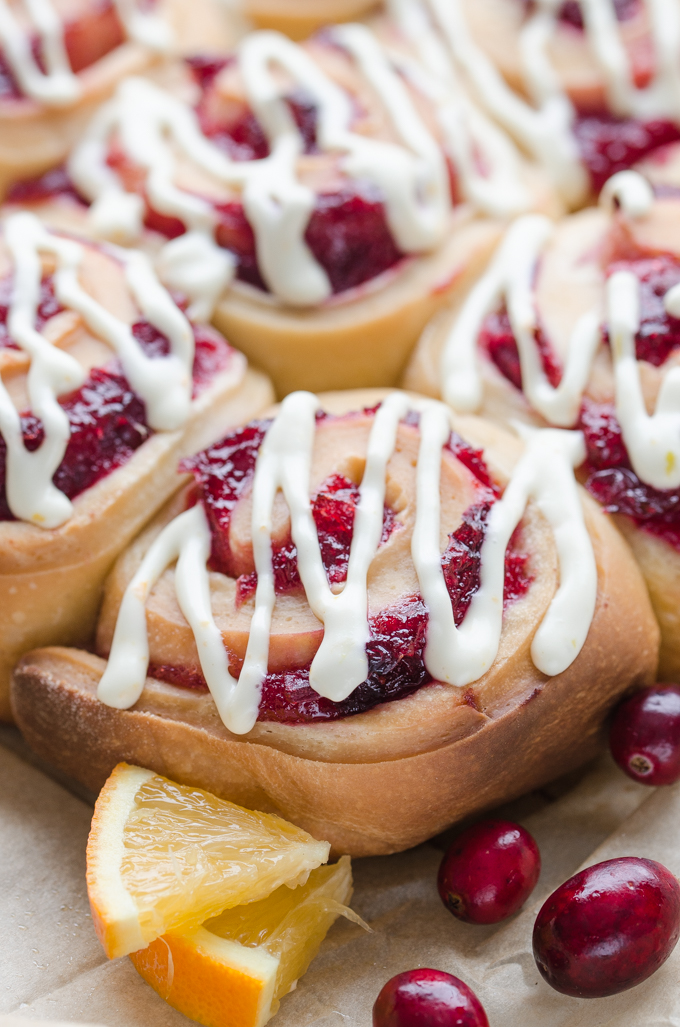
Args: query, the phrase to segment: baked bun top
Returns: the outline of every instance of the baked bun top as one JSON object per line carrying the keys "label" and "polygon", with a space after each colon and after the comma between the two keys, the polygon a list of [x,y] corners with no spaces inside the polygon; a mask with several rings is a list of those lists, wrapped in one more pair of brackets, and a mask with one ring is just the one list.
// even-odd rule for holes
{"label": "baked bun top", "polygon": [[2,480],[1,521],[22,520],[41,528],[56,528],[70,520],[74,499],[124,463],[155,432],[179,432],[191,417],[195,398],[220,375],[231,375],[236,385],[245,373],[245,362],[212,327],[193,325],[156,276],[146,255],[95,244],[51,230],[32,213],[20,212],[6,216],[0,237],[0,418]]}
{"label": "baked bun top", "polygon": [[445,683],[461,703],[471,686],[501,688],[498,669],[521,650],[528,664],[547,676],[559,675],[576,660],[587,638],[598,594],[598,569],[572,465],[584,456],[579,434],[552,430],[529,433],[524,444],[474,418],[461,426],[472,442],[465,441],[444,404],[401,392],[382,393],[365,407],[362,393],[315,395],[298,392],[287,397],[272,417],[246,426],[182,465],[194,473],[195,485],[120,562],[110,581],[99,627],[98,650],[110,658],[97,694],[108,705],[127,709],[140,697],[150,661],[153,676],[189,688],[209,688],[223,723],[233,734],[250,734],[258,722],[297,725],[345,719],[410,694],[428,683]]}
{"label": "baked bun top", "polygon": [[18,4],[4,2],[0,28],[0,106],[31,101],[50,107],[60,108],[76,104],[81,98],[84,88],[81,73],[89,69],[113,50],[130,40],[152,50],[166,51],[171,42],[170,28],[152,9],[134,0],[44,0],[38,5],[21,0]]}
{"label": "baked bun top", "polygon": [[114,100],[100,111],[69,161],[69,171],[80,193],[91,203],[90,221],[93,233],[122,242],[138,239],[144,225],[170,238],[160,260],[166,278],[189,295],[205,317],[233,277],[238,288],[291,308],[313,308],[381,288],[419,255],[438,250],[450,232],[453,208],[469,202],[475,210],[505,216],[534,207],[535,197],[522,178],[524,164],[511,141],[478,110],[464,89],[430,74],[410,50],[406,38],[391,22],[375,31],[361,24],[334,26],[301,45],[275,32],[254,32],[245,37],[234,56],[191,60],[166,89],[136,77],[122,83]]}
{"label": "baked bun top", "polygon": [[[630,170],[614,176],[605,188],[601,205],[573,215],[556,224],[535,216],[518,219],[505,237],[494,258],[455,316],[429,329],[431,356],[439,370],[441,393],[456,411],[481,411],[503,418],[511,407],[536,424],[582,428],[587,444],[588,489],[613,512],[626,513],[677,546],[680,542],[680,408],[676,393],[680,361],[680,196],[672,192],[655,195],[646,179]],[[524,405],[501,397],[516,390]]]}

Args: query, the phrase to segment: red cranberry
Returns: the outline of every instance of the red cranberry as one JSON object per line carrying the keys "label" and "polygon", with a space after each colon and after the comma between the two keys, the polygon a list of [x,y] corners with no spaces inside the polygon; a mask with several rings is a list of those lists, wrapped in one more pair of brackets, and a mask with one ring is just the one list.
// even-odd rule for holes
{"label": "red cranberry", "polygon": [[674,784],[680,777],[680,684],[657,684],[634,694],[619,705],[615,713],[610,733],[610,743],[612,754],[619,765],[630,777],[639,782],[653,786]]}
{"label": "red cranberry", "polygon": [[373,1027],[488,1027],[488,1019],[480,1002],[470,988],[456,977],[444,972],[432,969],[417,969],[398,974],[386,983],[373,1006]]}
{"label": "red cranberry", "polygon": [[488,924],[500,922],[518,911],[533,890],[537,882],[541,864],[539,850],[532,836],[518,824],[503,820],[487,820],[473,826],[461,834],[448,850],[441,863],[438,876],[438,890],[443,903],[459,919],[469,923]]}
{"label": "red cranberry", "polygon": [[680,935],[680,886],[669,870],[655,861],[634,857],[623,857],[596,864],[577,874],[559,887],[547,900],[538,914],[533,933],[533,952],[540,974],[555,990],[574,997],[593,998],[609,996],[636,986],[652,975],[672,953]]}

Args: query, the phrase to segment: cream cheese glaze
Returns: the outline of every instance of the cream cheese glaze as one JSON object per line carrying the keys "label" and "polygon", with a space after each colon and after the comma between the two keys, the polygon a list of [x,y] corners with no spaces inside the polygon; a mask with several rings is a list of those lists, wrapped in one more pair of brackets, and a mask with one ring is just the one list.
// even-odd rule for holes
{"label": "cream cheese glaze", "polygon": [[[494,258],[466,300],[446,339],[441,362],[444,398],[455,410],[473,412],[482,404],[482,384],[476,354],[477,340],[485,317],[505,301],[520,358],[522,389],[532,407],[550,423],[567,428],[576,422],[600,338],[603,311],[596,309],[584,313],[573,328],[561,383],[556,388],[550,384],[543,369],[536,338],[537,316],[534,292],[535,268],[554,227],[546,218],[534,215],[517,219],[509,229]],[[680,368],[672,367],[666,371],[653,416],[646,414],[634,341],[639,325],[639,281],[632,273],[622,271],[610,276],[606,292],[606,313],[611,335],[616,411],[633,468],[642,481],[658,489],[674,489],[680,486]],[[648,183],[637,172],[626,171],[611,177],[602,193],[602,204],[610,208],[615,201],[628,218],[642,218],[649,210],[654,198]],[[680,299],[680,289],[675,285],[665,296],[665,305],[672,313]]]}
{"label": "cream cheese glaze", "polygon": [[[56,107],[70,104],[78,100],[82,91],[77,75],[71,70],[64,42],[64,24],[50,0],[23,0],[25,12],[38,37],[46,70],[43,72],[33,54],[30,35],[13,12],[9,0],[0,0],[0,47],[16,80],[25,96],[45,104]],[[114,0],[117,11],[129,38],[154,50],[166,51],[170,46],[172,41],[170,27],[154,13],[142,11],[135,0]]]}
{"label": "cream cheese glaze", "polygon": [[[221,183],[242,190],[244,210],[255,234],[260,273],[274,297],[293,306],[319,305],[332,294],[328,277],[305,243],[304,234],[316,200],[313,190],[299,180],[297,166],[304,142],[283,95],[289,87],[276,72],[282,70],[310,94],[318,108],[317,145],[321,151],[341,154],[340,169],[351,178],[366,180],[378,187],[383,195],[389,228],[402,253],[418,253],[437,247],[446,230],[451,203],[445,158],[425,125],[386,51],[366,26],[349,25],[333,28],[333,39],[345,49],[378,96],[400,143],[372,139],[352,131],[353,109],[349,95],[331,80],[305,50],[276,32],[253,32],[240,44],[239,63],[248,101],[267,137],[271,153],[264,159],[234,162],[203,135],[191,107],[147,81],[133,78],[121,84],[116,98],[100,110],[82,144],[74,151],[68,168],[77,186],[92,203],[92,228],[104,237],[127,242],[140,235],[144,207],[139,197],[127,194],[106,162],[107,142],[115,131],[126,154],[146,171],[146,189],[151,204],[163,214],[181,218],[193,238],[169,242],[159,266],[170,267],[174,285],[182,285],[204,314],[233,276],[233,261],[214,242],[216,215],[210,203],[174,185],[175,152],[179,152]],[[197,254],[206,275],[197,275],[195,261]]]}
{"label": "cream cheese glaze", "polygon": [[188,416],[191,399],[194,334],[189,322],[157,278],[147,257],[135,251],[114,251],[124,268],[126,282],[144,317],[170,341],[170,354],[152,359],[144,353],[129,326],[109,312],[80,285],[79,273],[87,248],[75,240],[50,232],[36,216],[26,212],[12,215],[5,221],[4,232],[14,276],[7,323],[9,338],[29,356],[28,389],[31,412],[44,423],[44,442],[32,453],[24,445],[19,414],[0,378],[0,430],[7,446],[7,495],[9,508],[16,517],[46,528],[55,528],[71,517],[72,502],[52,484],[52,477],[63,458],[69,438],[68,420],[56,398],[79,387],[85,378],[81,365],[70,355],[54,346],[34,327],[42,273],[41,254],[51,254],[56,264],[54,279],[55,295],[63,307],[78,313],[89,330],[112,348],[119,358],[129,383],[146,405],[149,426],[157,430],[173,430],[182,426]]}
{"label": "cream cheese glaze", "polygon": [[107,665],[97,695],[106,705],[127,709],[140,698],[150,660],[144,606],[157,579],[176,559],[175,586],[179,604],[195,636],[202,670],[224,724],[234,734],[245,734],[254,727],[268,662],[270,629],[275,597],[272,558],[272,512],[277,491],[282,491],[290,512],[292,538],[297,550],[298,568],[310,608],[325,627],[322,641],[310,668],[310,684],[319,694],[337,702],[349,696],[367,677],[366,643],[369,639],[367,575],[381,538],[387,465],[394,450],[399,422],[414,408],[420,415],[416,518],[411,544],[413,562],[429,615],[425,664],[433,679],[461,686],[479,679],[489,668],[497,655],[502,625],[505,550],[531,498],[554,530],[561,580],[530,649],[535,666],[547,675],[557,675],[570,666],[583,647],[594,612],[597,592],[597,570],[572,468],[585,458],[581,433],[553,429],[525,431],[525,450],[502,497],[492,507],[481,555],[481,582],[461,626],[456,628],[441,564],[439,499],[442,452],[451,432],[451,414],[444,404],[396,392],[389,395],[374,414],[355,519],[345,586],[333,593],[326,578],[310,504],[310,468],[319,400],[312,393],[297,392],[285,398],[260,447],[252,487],[252,542],[258,580],[254,609],[244,663],[238,680],[230,674],[225,650],[211,610],[207,562],[210,552],[210,530],[200,502],[172,521],[154,541],[124,593]]}

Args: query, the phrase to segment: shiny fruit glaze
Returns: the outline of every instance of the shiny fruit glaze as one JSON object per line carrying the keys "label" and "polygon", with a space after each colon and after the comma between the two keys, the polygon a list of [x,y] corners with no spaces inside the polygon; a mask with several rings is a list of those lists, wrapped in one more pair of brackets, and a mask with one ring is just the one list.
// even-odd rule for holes
{"label": "shiny fruit glaze", "polygon": [[680,551],[680,490],[657,490],[641,481],[631,467],[613,404],[597,404],[587,398],[582,405],[579,427],[584,433],[587,455],[585,469],[588,473],[586,487],[608,513],[623,514],[633,519],[638,527],[661,538]]}
{"label": "shiny fruit glaze", "polygon": [[[503,308],[485,317],[479,337],[479,343],[502,374],[518,389],[522,390],[522,379],[519,353],[507,310]],[[535,336],[544,371],[550,384],[555,388],[559,385],[562,375],[562,368],[558,358],[541,328],[539,326]]]}
{"label": "shiny fruit glaze", "polygon": [[610,731],[610,746],[613,757],[621,768],[634,780],[651,786],[670,785],[680,779],[680,684],[657,684],[637,692],[623,701],[616,709]]}
{"label": "shiny fruit glaze", "polygon": [[[367,645],[369,677],[345,700],[336,704],[320,696],[309,686],[309,665],[266,675],[258,719],[286,723],[303,723],[341,718],[365,711],[380,703],[406,697],[431,680],[423,662],[428,614],[419,595],[413,595],[369,618],[370,639]],[[228,538],[233,509],[252,481],[258,452],[270,421],[255,422],[245,426],[196,456],[183,461],[180,469],[194,473],[198,497],[202,498],[212,533],[211,569],[237,578],[237,604],[251,599],[258,581],[255,573],[240,574]],[[447,446],[478,480],[482,499],[464,512],[460,526],[451,535],[441,563],[458,627],[461,623],[480,580],[480,555],[488,515],[496,494],[481,454],[453,433]],[[331,585],[345,581],[359,491],[357,484],[336,473],[324,482],[311,501],[324,566]],[[528,557],[521,552],[521,535],[517,533],[507,551],[504,602],[509,603],[523,597],[533,580],[527,570]],[[302,589],[294,544],[289,535],[272,546],[276,593]],[[392,510],[384,507],[382,545],[400,525]],[[183,670],[176,667],[171,674],[157,673],[162,680],[181,685]],[[195,670],[186,669],[186,687],[196,688]],[[240,673],[239,662],[232,660],[232,674]],[[418,417],[410,414],[406,421],[417,425]],[[330,416],[319,412],[319,421]],[[377,407],[365,412],[373,415]]]}
{"label": "shiny fruit glaze", "polygon": [[[99,0],[91,5],[92,9],[90,13],[84,13],[80,18],[64,21],[64,45],[72,72],[78,73],[96,62],[125,41],[125,35],[114,3],[110,0]],[[23,95],[6,59],[0,49],[0,100],[21,100]],[[31,37],[31,49],[36,62],[44,71],[44,64],[40,39],[36,36]]]}
{"label": "shiny fruit glaze", "polygon": [[532,836],[519,824],[502,820],[487,820],[479,823],[464,831],[449,848],[440,865],[437,883],[439,894],[444,904],[457,919],[474,924],[492,924],[500,922],[517,912],[532,892],[538,880],[541,864],[539,850]]}
{"label": "shiny fruit glaze", "polygon": [[488,1019],[480,1002],[472,990],[462,980],[442,971],[424,968],[404,972],[394,977],[384,985],[373,1007],[372,1020],[373,1027],[488,1027]]}
{"label": "shiny fruit glaze", "polygon": [[606,181],[616,172],[628,169],[659,148],[680,139],[680,128],[670,121],[658,120],[643,122],[633,119],[620,119],[608,114],[588,114],[577,118],[573,129],[581,158],[590,175],[593,191],[598,194]]}
{"label": "shiny fruit glaze", "polygon": [[[153,433],[147,424],[144,403],[131,389],[117,361],[113,360],[108,367],[92,368],[82,388],[58,400],[68,417],[71,435],[63,459],[53,478],[54,484],[72,500],[128,461],[135,451]],[[195,328],[196,350],[194,365],[194,395],[200,392],[231,359],[231,350],[218,334],[209,328]],[[169,351],[169,341],[147,322],[141,321],[133,325],[133,333],[149,356],[157,356]],[[38,449],[44,438],[42,423],[28,411],[20,415],[25,446],[30,452]],[[7,504],[5,489],[6,463],[6,444],[0,436],[0,521],[10,521],[14,518]]]}
{"label": "shiny fruit glaze", "polygon": [[669,870],[655,861],[634,857],[623,857],[596,864],[577,874],[559,887],[546,901],[536,919],[533,935],[533,952],[540,974],[555,990],[574,997],[597,998],[615,994],[636,986],[652,975],[669,957],[680,937],[680,886]]}

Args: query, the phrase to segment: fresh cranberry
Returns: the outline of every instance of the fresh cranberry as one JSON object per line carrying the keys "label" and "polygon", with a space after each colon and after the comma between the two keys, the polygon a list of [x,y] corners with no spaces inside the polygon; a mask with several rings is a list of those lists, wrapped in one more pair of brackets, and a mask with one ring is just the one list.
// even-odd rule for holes
{"label": "fresh cranberry", "polygon": [[[670,316],[665,310],[664,297],[669,290],[680,282],[680,264],[672,257],[663,255],[657,257],[618,261],[609,266],[607,270],[608,276],[620,270],[631,271],[639,280],[640,324],[635,340],[637,359],[646,361],[658,367],[666,361],[673,350],[680,346],[680,320]],[[608,333],[605,327],[604,338],[608,343]]]}
{"label": "fresh cranberry", "polygon": [[503,820],[487,820],[475,825],[463,832],[447,851],[440,865],[437,884],[441,900],[454,916],[467,923],[484,924],[498,923],[517,912],[532,892],[538,880],[541,864],[539,850],[532,836],[521,825]]}
{"label": "fresh cranberry", "polygon": [[488,1027],[488,1019],[481,1004],[472,990],[461,980],[445,972],[432,969],[417,969],[398,974],[386,983],[379,994],[373,1008],[372,1022],[374,1027]]}
{"label": "fresh cranberry", "polygon": [[555,990],[574,997],[595,998],[616,994],[638,985],[652,975],[672,953],[680,935],[680,886],[669,870],[657,862],[637,857],[623,857],[602,862],[580,872],[560,886],[547,900],[538,914],[533,933],[533,952],[540,974]]}
{"label": "fresh cranberry", "polygon": [[653,786],[674,784],[680,777],[680,684],[658,684],[637,692],[619,705],[615,713],[610,732],[610,745],[613,757],[621,768],[635,781]]}
{"label": "fresh cranberry", "polygon": [[[479,338],[480,345],[487,351],[490,358],[496,365],[500,371],[518,390],[522,389],[521,364],[517,345],[506,308],[487,316],[483,323]],[[539,326],[535,336],[544,371],[552,387],[559,385],[562,375],[562,369],[559,361],[544,333]]]}
{"label": "fresh cranberry", "polygon": [[680,139],[680,129],[673,122],[661,120],[643,122],[632,119],[618,119],[612,115],[586,115],[577,119],[573,129],[582,160],[590,174],[593,189],[597,194],[609,178],[616,172],[628,169],[658,148]]}

